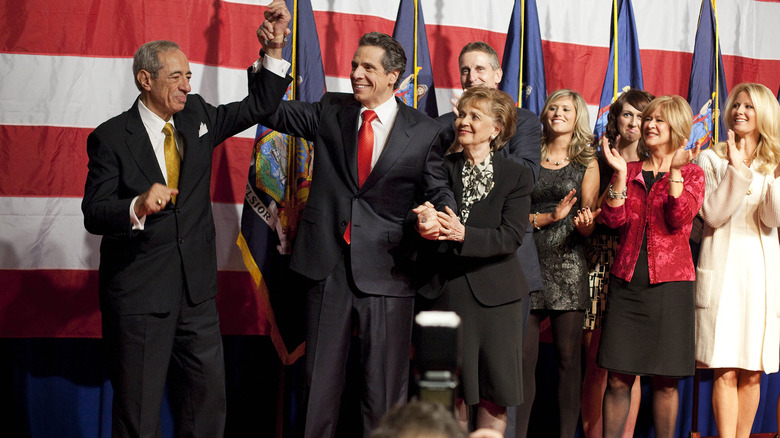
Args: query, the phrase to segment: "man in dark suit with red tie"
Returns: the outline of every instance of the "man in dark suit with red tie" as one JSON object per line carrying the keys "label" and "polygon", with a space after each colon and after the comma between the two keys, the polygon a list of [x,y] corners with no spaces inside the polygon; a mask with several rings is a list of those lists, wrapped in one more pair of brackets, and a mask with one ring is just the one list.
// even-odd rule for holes
{"label": "man in dark suit with red tie", "polygon": [[[392,95],[407,61],[401,45],[388,35],[373,32],[362,36],[352,60],[351,82],[353,93],[327,93],[316,103],[285,101],[263,124],[277,130],[314,141],[314,164],[311,190],[299,225],[290,267],[310,280],[307,295],[307,374],[309,389],[305,436],[318,438],[334,436],[345,380],[346,364],[353,330],[357,332],[364,383],[362,399],[363,428],[365,437],[392,406],[407,399],[410,345],[415,291],[410,288],[410,262],[407,255],[418,236],[414,226],[418,216],[411,211],[418,201],[427,200],[442,209],[445,204],[454,209],[454,199],[446,184],[439,137],[441,126],[425,115],[403,104]],[[280,38],[284,28],[268,19],[263,27],[265,39]]]}
{"label": "man in dark suit with red tie", "polygon": [[[213,107],[197,95],[189,95],[191,73],[186,55],[171,41],[155,41],[144,44],[134,55],[133,72],[140,95],[129,110],[100,125],[87,137],[88,171],[82,208],[87,231],[103,236],[100,249],[99,289],[104,341],[107,347],[109,376],[113,387],[112,435],[116,437],[161,436],[160,410],[167,379],[177,436],[222,437],[225,419],[225,382],[223,353],[215,296],[217,292],[217,268],[214,223],[211,210],[210,185],[213,149],[226,139],[256,124],[260,118],[275,110],[289,81],[266,71],[249,72],[250,93],[243,101]],[[260,83],[268,81],[279,95],[256,93]]]}

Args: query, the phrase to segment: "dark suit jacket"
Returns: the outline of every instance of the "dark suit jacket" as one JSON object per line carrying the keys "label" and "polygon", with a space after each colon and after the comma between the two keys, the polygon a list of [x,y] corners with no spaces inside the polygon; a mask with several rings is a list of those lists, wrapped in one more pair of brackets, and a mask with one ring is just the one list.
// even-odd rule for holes
{"label": "dark suit jacket", "polygon": [[[358,116],[361,105],[351,94],[326,93],[319,102],[282,101],[278,111],[264,122],[265,126],[314,141],[313,179],[308,199],[299,226],[291,261],[291,269],[313,280],[323,280],[331,273],[338,259],[349,247],[352,276],[358,289],[367,294],[389,296],[411,296],[415,293],[410,287],[410,261],[407,255],[420,238],[414,229],[416,217],[410,210],[426,199],[443,210],[443,205],[456,206],[445,180],[439,123],[399,101],[399,110],[381,155],[366,182],[359,189],[357,173],[357,146]],[[345,246],[343,235],[351,220],[351,245]]]}
{"label": "dark suit jacket", "polygon": [[[530,208],[530,195],[533,189],[533,177],[530,170],[497,154],[493,154],[494,186],[485,199],[477,202],[473,205],[465,226],[465,239],[462,243],[444,242],[430,245],[438,254],[425,257],[433,275],[427,284],[420,290],[420,294],[431,299],[438,297],[445,289],[464,288],[470,291],[481,304],[488,306],[496,306],[518,300],[529,293],[516,251],[521,244],[527,227]],[[462,152],[445,157],[448,178],[460,208],[463,193],[462,172],[464,161]]]}
{"label": "dark suit jacket", "polygon": [[[541,160],[541,125],[538,117],[529,110],[518,108],[516,131],[507,144],[498,154],[510,159],[524,166],[532,171],[534,185],[538,177]],[[524,236],[522,245],[518,250],[517,255],[520,260],[528,285],[528,291],[540,290],[544,288],[538,256],[533,238],[533,228],[529,225]],[[454,122],[456,118],[455,113],[451,112],[441,116],[436,120],[444,125],[443,143],[445,148],[449,148],[455,140]]]}
{"label": "dark suit jacket", "polygon": [[[147,217],[144,231],[133,231],[129,216],[132,198],[148,190],[154,182],[166,184],[138,110],[136,101],[130,109],[100,125],[90,134],[87,141],[88,171],[82,207],[86,229],[91,233],[101,235],[99,278],[101,308],[121,314],[160,313],[169,312],[181,297],[182,289],[186,285],[191,302],[198,303],[214,297],[217,291],[217,272],[214,223],[211,210],[210,189],[213,149],[226,139],[256,124],[260,117],[275,110],[281,94],[262,96],[252,91],[243,101],[213,107],[197,95],[189,95],[184,109],[173,116],[175,126],[184,142],[184,157],[181,163],[179,193],[175,205],[170,202],[162,212]],[[265,72],[249,75],[250,87],[255,90],[259,82],[273,83],[282,94],[288,80]]]}

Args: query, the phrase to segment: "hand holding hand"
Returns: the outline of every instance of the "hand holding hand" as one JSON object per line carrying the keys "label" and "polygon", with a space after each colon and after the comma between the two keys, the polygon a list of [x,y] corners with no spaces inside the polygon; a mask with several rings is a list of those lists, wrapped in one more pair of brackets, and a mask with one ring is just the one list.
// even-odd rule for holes
{"label": "hand holding hand", "polygon": [[448,240],[462,242],[465,237],[465,227],[460,222],[459,218],[450,208],[445,206],[445,212],[438,212],[438,219],[440,230],[439,240]]}
{"label": "hand holding hand", "polygon": [[268,54],[275,57],[281,57],[281,48],[277,47],[271,47],[268,43],[282,43],[285,37],[291,33],[288,27],[291,17],[284,0],[273,0],[264,13],[265,20],[257,30],[256,32],[258,40],[262,45],[264,50]]}
{"label": "hand holding hand", "polygon": [[575,198],[576,189],[572,189],[564,198],[560,200],[556,206],[555,210],[551,213],[553,222],[556,222],[566,217],[577,200],[576,196]]}
{"label": "hand holding hand", "polygon": [[439,221],[437,219],[437,212],[434,207],[430,202],[426,201],[425,203],[416,207],[412,211],[418,215],[416,226],[418,233],[424,238],[428,240],[438,240],[440,233]]}
{"label": "hand holding hand", "polygon": [[156,213],[163,210],[167,204],[171,199],[172,195],[176,195],[180,192],[176,189],[172,189],[160,183],[155,183],[147,191],[140,195],[136,201],[134,208],[136,216],[139,218]]}

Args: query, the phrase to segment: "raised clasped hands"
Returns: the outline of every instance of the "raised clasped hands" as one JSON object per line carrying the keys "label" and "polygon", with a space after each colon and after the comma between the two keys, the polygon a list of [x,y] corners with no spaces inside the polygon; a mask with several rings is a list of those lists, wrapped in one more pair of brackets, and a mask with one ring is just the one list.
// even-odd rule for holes
{"label": "raised clasped hands", "polygon": [[268,54],[272,53],[275,49],[268,46],[268,42],[282,43],[284,38],[290,34],[290,30],[288,26],[291,16],[284,0],[274,0],[268,5],[268,9],[264,13],[265,20],[256,31],[257,37],[263,48]]}

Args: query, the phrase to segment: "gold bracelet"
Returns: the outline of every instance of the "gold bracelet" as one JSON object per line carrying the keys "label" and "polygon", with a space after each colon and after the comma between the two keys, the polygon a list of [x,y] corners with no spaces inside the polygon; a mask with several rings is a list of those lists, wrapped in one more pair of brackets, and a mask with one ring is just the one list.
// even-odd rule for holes
{"label": "gold bracelet", "polygon": [[679,180],[677,180],[670,178],[668,180],[669,182],[682,183],[680,184],[684,183],[684,178],[682,177],[681,176]]}

